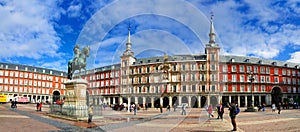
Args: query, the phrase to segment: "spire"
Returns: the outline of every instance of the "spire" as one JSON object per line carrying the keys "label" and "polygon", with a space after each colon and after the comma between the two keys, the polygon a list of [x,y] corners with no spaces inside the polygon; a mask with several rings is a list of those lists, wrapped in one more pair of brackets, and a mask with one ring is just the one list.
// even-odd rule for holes
{"label": "spire", "polygon": [[211,12],[211,16],[210,25],[210,31],[209,35],[210,41],[209,39],[209,44],[214,44],[215,42],[215,33],[213,23],[213,15],[214,17],[213,12]]}
{"label": "spire", "polygon": [[127,43],[131,43],[130,38],[130,25],[128,25],[128,39]]}
{"label": "spire", "polygon": [[131,46],[132,46],[130,38],[130,23],[128,26],[128,39],[126,45],[126,50],[123,55],[129,56],[128,55],[130,56],[134,56],[134,54],[131,50]]}
{"label": "spire", "polygon": [[128,25],[128,39],[126,45],[126,51],[130,51],[131,50],[131,46],[130,33],[130,25]]}

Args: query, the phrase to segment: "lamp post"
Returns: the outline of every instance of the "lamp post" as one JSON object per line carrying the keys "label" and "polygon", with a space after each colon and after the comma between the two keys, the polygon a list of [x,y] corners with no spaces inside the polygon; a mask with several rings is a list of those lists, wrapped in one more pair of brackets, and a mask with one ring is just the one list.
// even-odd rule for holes
{"label": "lamp post", "polygon": [[253,94],[253,83],[255,79],[253,75],[253,71],[252,73],[251,71],[249,80],[251,84],[251,103],[250,101],[251,105],[250,107],[247,107],[246,111],[249,112],[254,112],[258,111],[258,108],[253,106],[255,105],[254,104],[253,97],[254,99]]}
{"label": "lamp post", "polygon": [[249,78],[251,85],[251,101],[250,104],[251,102],[251,107],[254,107],[253,94],[253,83],[255,79],[253,75],[253,72],[250,73],[250,78]]}

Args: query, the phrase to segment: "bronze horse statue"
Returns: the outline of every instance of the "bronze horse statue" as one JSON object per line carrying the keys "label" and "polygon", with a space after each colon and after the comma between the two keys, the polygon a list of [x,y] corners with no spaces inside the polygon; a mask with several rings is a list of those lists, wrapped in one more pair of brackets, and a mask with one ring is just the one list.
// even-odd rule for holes
{"label": "bronze horse statue", "polygon": [[79,47],[77,44],[74,48],[74,52],[75,54],[74,58],[68,61],[68,79],[72,80],[73,75],[76,70],[79,70],[79,76],[81,72],[81,69],[85,69],[83,70],[86,71],[86,59],[88,56],[89,58],[90,50],[89,46],[82,48],[82,50],[80,53]]}

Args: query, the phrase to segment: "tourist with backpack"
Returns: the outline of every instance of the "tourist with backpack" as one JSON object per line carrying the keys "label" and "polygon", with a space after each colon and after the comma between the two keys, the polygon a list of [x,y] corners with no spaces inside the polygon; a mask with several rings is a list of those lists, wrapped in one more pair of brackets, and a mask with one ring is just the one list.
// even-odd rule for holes
{"label": "tourist with backpack", "polygon": [[237,107],[239,109],[236,105],[235,103],[230,103],[232,104],[228,103],[227,104],[228,108],[229,106],[229,112],[230,110],[229,114],[233,128],[232,132],[233,131],[237,131],[236,116],[237,115],[239,111],[237,111]]}

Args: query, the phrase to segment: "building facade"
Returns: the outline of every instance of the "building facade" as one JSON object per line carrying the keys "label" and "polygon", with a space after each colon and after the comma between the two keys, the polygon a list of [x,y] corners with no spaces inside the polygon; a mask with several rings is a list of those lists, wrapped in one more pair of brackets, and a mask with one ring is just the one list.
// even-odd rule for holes
{"label": "building facade", "polygon": [[29,102],[34,103],[38,101],[47,101],[52,102],[56,100],[61,95],[65,95],[65,87],[63,83],[68,79],[65,72],[54,70],[43,68],[24,65],[13,64],[5,63],[0,63],[0,94],[4,94],[8,96],[8,99],[12,99],[17,96],[29,97]]}
{"label": "building facade", "polygon": [[142,105],[146,104],[150,107],[155,107],[171,105],[186,103],[191,107],[202,107],[210,104],[215,105],[221,102],[236,102],[242,107],[253,105],[257,106],[263,104],[270,105],[274,103],[282,102],[287,99],[300,99],[300,69],[299,64],[274,60],[269,60],[251,57],[241,56],[230,56],[220,55],[220,47],[215,41],[215,33],[212,19],[211,18],[209,41],[206,45],[204,54],[192,55],[176,55],[170,56],[166,55],[157,57],[143,58],[135,58],[134,54],[131,50],[132,46],[130,39],[130,28],[128,31],[128,40],[126,44],[126,49],[121,57],[121,63],[115,65],[98,68],[89,71],[85,77],[90,83],[88,88],[89,94],[94,104],[100,104],[105,103],[109,104],[134,103]]}

